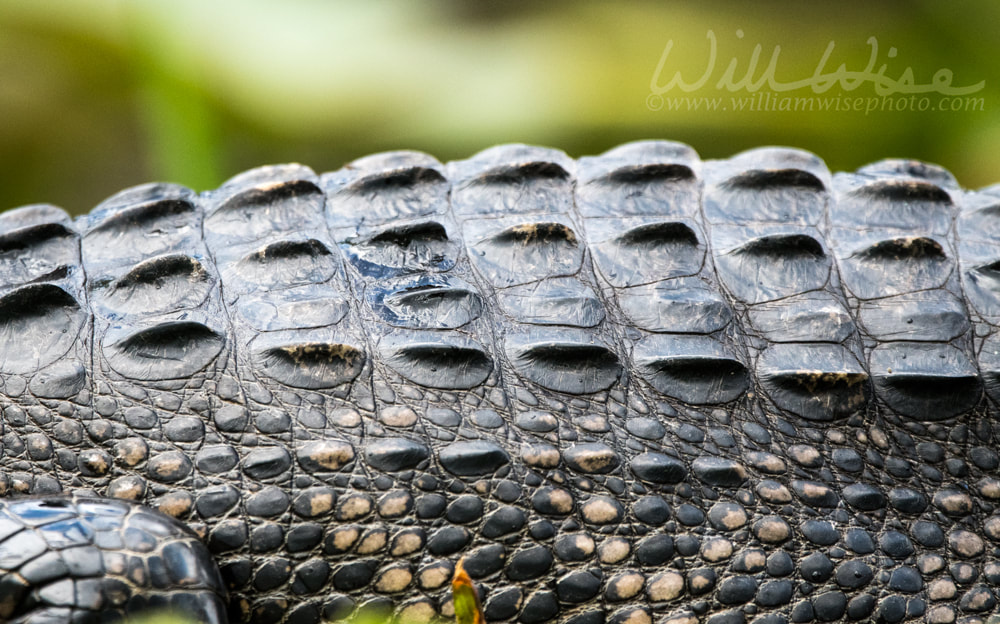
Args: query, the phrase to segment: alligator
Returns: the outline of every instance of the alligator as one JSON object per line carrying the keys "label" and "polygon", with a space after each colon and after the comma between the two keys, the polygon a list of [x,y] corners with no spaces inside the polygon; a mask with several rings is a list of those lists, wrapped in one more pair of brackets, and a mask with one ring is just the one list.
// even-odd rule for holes
{"label": "alligator", "polygon": [[765,147],[713,162],[680,143],[644,140],[576,161],[555,149],[507,144],[446,165],[423,153],[402,151],[367,156],[323,176],[297,163],[252,169],[203,194],[171,183],[126,189],[75,220],[54,205],[28,205],[0,215],[0,620],[19,623],[116,622],[149,608],[174,608],[201,622],[317,623],[375,607],[414,623],[454,615],[448,584],[459,558],[480,589],[488,622],[592,624],[772,624],[850,621],[995,623],[1000,581],[1000,428],[1000,186],[966,191],[940,166],[894,158],[835,175],[811,152]]}

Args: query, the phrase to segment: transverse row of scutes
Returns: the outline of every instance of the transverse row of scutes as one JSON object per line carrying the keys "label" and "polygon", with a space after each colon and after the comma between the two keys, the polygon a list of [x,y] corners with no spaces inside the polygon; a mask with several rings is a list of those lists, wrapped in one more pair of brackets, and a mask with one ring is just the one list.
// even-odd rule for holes
{"label": "transverse row of scutes", "polygon": [[[685,269],[673,270],[686,252],[699,259],[712,244],[717,232],[729,231],[728,236],[754,236],[755,231],[768,232],[766,221],[743,221],[738,229],[726,230],[724,223],[685,226],[683,238],[656,224],[656,214],[648,214],[637,228],[592,248],[598,280],[613,278],[617,257],[642,251],[627,264],[648,263],[661,272],[615,286],[600,285],[605,300],[617,301],[626,317],[644,300],[658,310],[656,323],[647,323],[652,334],[632,341],[638,348],[663,332],[670,333],[671,306],[689,313],[693,301],[703,307],[703,295],[688,299],[692,292],[703,290],[715,297],[728,293],[734,299],[716,304],[720,308],[745,309],[751,315],[745,331],[754,331],[755,319],[785,309],[800,296],[816,292],[831,292],[834,307],[846,306],[861,337],[868,335],[918,343],[909,350],[927,354],[915,364],[898,362],[884,370],[872,370],[876,390],[888,404],[921,419],[936,417],[899,394],[907,393],[907,375],[941,379],[966,375],[965,371],[977,358],[989,391],[995,353],[985,349],[978,357],[960,329],[943,337],[940,331],[924,337],[919,333],[943,317],[962,323],[961,315],[944,317],[938,306],[961,300],[962,288],[953,269],[935,267],[943,262],[950,267],[955,247],[954,206],[965,202],[975,206],[975,214],[988,215],[991,203],[978,194],[963,195],[951,177],[932,166],[904,161],[885,161],[863,168],[859,174],[838,174],[831,177],[820,160],[804,152],[779,148],[764,148],[741,154],[727,161],[708,161],[702,168],[688,147],[664,142],[643,142],[619,147],[602,157],[584,159],[579,167],[587,170],[590,181],[576,188],[576,195],[586,202],[602,196],[609,199],[623,194],[646,199],[633,205],[645,209],[660,206],[662,212],[698,216],[698,209],[673,206],[678,198],[690,203],[691,197],[675,189],[704,173],[706,201],[720,205],[741,206],[747,219],[756,206],[767,209],[783,203],[785,213],[818,201],[822,207],[856,202],[855,196],[869,197],[863,209],[878,215],[896,214],[904,227],[911,215],[948,213],[941,241],[915,235],[879,240],[877,231],[864,235],[874,242],[863,252],[854,251],[840,257],[837,229],[847,224],[841,212],[829,230],[823,221],[797,229],[785,227],[784,240],[764,248],[773,233],[745,241],[728,251],[716,249],[708,265],[701,260]],[[366,177],[392,181],[388,187],[379,187],[383,208],[418,207],[412,215],[423,216],[419,208],[424,185],[440,188],[443,178],[452,180],[452,202],[460,205],[464,196],[476,197],[482,192],[512,196],[512,201],[531,212],[533,206],[546,205],[533,200],[556,193],[572,199],[574,163],[559,152],[525,146],[500,146],[469,160],[441,166],[425,155],[404,152],[366,158],[362,166],[319,177],[301,165],[267,167],[241,174],[216,191],[206,192],[200,200],[181,186],[157,184],[134,188],[116,195],[77,222],[83,233],[83,264],[89,275],[131,267],[109,288],[90,292],[95,304],[107,299],[119,288],[134,298],[145,285],[160,291],[173,291],[174,296],[187,285],[206,284],[206,289],[218,278],[195,258],[210,254],[200,241],[201,205],[205,205],[209,215],[219,215],[221,211],[239,210],[239,219],[219,222],[219,236],[205,223],[206,241],[217,239],[228,246],[211,252],[240,267],[252,259],[264,263],[263,271],[276,271],[284,259],[289,263],[278,275],[290,279],[285,290],[294,295],[296,283],[309,287],[320,270],[325,280],[331,275],[317,268],[327,261],[321,257],[336,245],[324,231],[304,247],[283,241],[301,231],[302,219],[313,224],[325,222],[314,211],[326,204],[343,212],[337,219],[354,218],[358,224],[365,222],[364,196],[356,191],[363,187]],[[567,211],[555,213],[563,222],[547,220],[518,223],[516,218],[503,217],[513,223],[499,234],[488,235],[478,241],[466,240],[470,260],[480,276],[484,276],[508,311],[506,291],[524,279],[506,277],[508,269],[529,276],[536,289],[580,272],[584,256],[567,255],[567,251],[579,253],[578,235],[594,233],[600,240],[607,217],[578,217]],[[717,338],[738,368],[754,368],[759,382],[771,390],[777,405],[808,418],[831,418],[830,407],[839,401],[862,406],[856,393],[826,399],[826,410],[800,405],[794,399],[782,402],[781,395],[802,387],[802,392],[818,396],[815,377],[804,370],[796,372],[779,360],[771,370],[748,365],[759,357],[727,342],[725,318],[720,322],[692,326],[678,318],[679,331],[707,334],[700,356],[695,352],[684,354],[684,362],[719,350],[712,345]],[[603,390],[620,378],[618,345],[588,338],[584,329],[575,348],[571,342],[557,348],[606,349],[607,372],[597,386],[572,379],[573,373],[562,371],[554,379],[546,367],[568,367],[552,349],[557,346],[550,339],[509,354],[519,371],[532,381],[562,392]],[[874,354],[863,352],[856,342],[858,334],[852,333],[845,343],[839,329],[835,336],[823,329],[823,318],[799,316],[797,309],[791,317],[781,313],[776,318],[792,326],[811,327],[794,340],[803,344],[801,349],[831,351],[827,343],[843,343],[842,366],[827,370],[825,389],[835,394],[843,391],[835,378],[837,373],[850,374],[856,383],[858,362],[870,362]],[[645,359],[641,366],[633,362],[633,372],[648,380],[657,390],[686,402],[711,403],[734,398],[705,392],[670,392],[669,388],[695,381],[676,378],[670,357],[642,349]],[[424,270],[434,274],[436,265],[417,254],[415,265],[399,248],[418,249],[459,238],[457,230],[444,233],[445,241],[413,239],[384,243],[393,249],[383,254],[391,262],[383,267],[385,276],[413,274]],[[54,222],[68,223],[65,217],[51,208],[28,207],[8,214],[5,219],[10,225],[3,238],[21,240],[26,230]],[[155,240],[155,251],[189,257],[187,272],[162,267],[162,276],[153,271],[138,271],[139,267],[152,261],[141,256],[144,242]],[[568,300],[561,289],[545,294],[532,306],[576,307],[592,285],[571,280],[562,288],[583,289]],[[333,370],[340,364],[334,356],[341,347],[362,358],[366,348],[333,342],[324,348],[324,364]],[[973,282],[973,287],[967,290],[973,305],[987,294],[981,286],[983,270],[977,268],[963,274],[964,283]],[[303,336],[269,354],[305,353],[305,345],[320,346]],[[892,307],[886,297],[899,297],[901,314],[916,314],[921,317],[915,325],[913,317],[901,321],[910,326],[898,331],[900,319],[892,319]],[[54,282],[80,300],[84,295],[78,272],[73,279]],[[116,318],[130,314],[154,323],[165,320],[161,313],[150,317],[136,304],[129,311],[116,310]],[[562,319],[573,315],[560,314],[524,319],[536,326],[558,325]],[[892,275],[888,282],[889,292],[859,292],[854,282],[866,285],[863,291],[878,283],[878,276]],[[692,171],[692,179],[676,177],[676,169],[664,178],[663,164],[684,166]],[[939,305],[922,294],[954,292],[956,297]],[[413,169],[441,171],[445,177],[422,176],[408,177],[404,173]],[[858,314],[858,302],[880,299],[877,318],[862,304]],[[40,369],[43,360],[53,361],[62,353],[36,354],[32,363]],[[942,371],[931,352],[940,354],[937,360],[954,360],[956,368]],[[831,280],[833,266],[839,262],[844,290]],[[292,366],[316,365],[315,358],[292,357]],[[487,363],[497,355],[489,349],[473,347],[483,352],[476,360]],[[815,251],[800,255],[801,244],[793,236],[815,245]],[[116,252],[112,262],[106,254],[111,247],[135,251],[135,256]],[[362,258],[377,265],[383,250],[376,249]],[[834,241],[837,263],[829,257],[824,237]],[[798,171],[819,181],[821,188],[789,173]],[[539,167],[533,163],[555,163],[566,175]],[[275,264],[268,264],[270,249],[283,249]],[[924,309],[908,306],[906,296],[917,296]],[[948,347],[931,342],[948,340],[960,350],[954,356]],[[427,310],[411,311],[402,306],[396,312],[428,316]],[[895,351],[891,344],[881,349],[880,361]],[[983,305],[987,312],[974,320],[991,321],[990,305]],[[243,275],[235,268],[235,278],[256,280],[258,275]],[[318,185],[324,185],[331,198],[325,202]],[[652,227],[660,228],[641,236],[631,233]],[[632,314],[639,328],[645,325],[641,314]],[[29,370],[31,365],[15,363],[12,369]],[[876,251],[891,244],[891,256]],[[656,158],[659,153],[673,157],[668,163]],[[764,361],[771,362],[777,358],[764,350]],[[977,222],[969,237],[985,229]],[[209,358],[214,349],[194,350]],[[439,286],[444,293],[448,286],[448,276],[442,273],[445,282]],[[833,408],[836,417],[841,417],[849,410]],[[285,374],[283,381],[295,380],[295,371]],[[184,301],[186,307],[198,307],[200,301]],[[169,308],[169,302],[157,306],[151,312]],[[233,293],[241,291],[238,283],[228,286]],[[427,214],[436,215],[441,207],[433,206]],[[479,223],[483,215],[475,215],[469,223]],[[713,261],[718,271],[718,279],[710,271]],[[351,362],[343,362],[351,370],[361,370]],[[563,207],[571,211],[574,202],[567,200]],[[420,366],[413,359],[404,357],[408,365]],[[377,168],[381,162],[390,164],[390,170]],[[331,379],[344,380],[343,375],[333,372]],[[631,291],[646,293],[637,301]],[[348,199],[339,203],[340,193],[347,193]],[[543,336],[542,330],[534,329],[529,334]],[[871,189],[885,189],[884,198]],[[616,173],[628,172],[627,178],[615,177]],[[339,255],[329,257],[339,267]],[[747,373],[737,370],[731,374],[743,377]],[[144,295],[151,304],[157,295]],[[246,248],[233,257],[232,249]],[[759,293],[773,292],[762,300]],[[291,322],[287,331],[298,331]],[[598,174],[605,160],[605,174]],[[647,177],[641,176],[644,169],[652,173]],[[63,339],[55,351],[67,345]],[[921,190],[930,185],[938,191]],[[704,380],[706,387],[718,383]],[[471,298],[484,297],[473,291]],[[666,254],[658,265],[658,254]],[[19,275],[21,283],[31,280]],[[929,244],[934,253],[924,252]],[[175,310],[167,315],[185,314]],[[366,247],[363,241],[353,247]],[[16,297],[14,290],[5,297]],[[260,224],[248,227],[240,223]],[[180,279],[181,285],[169,285]],[[155,372],[147,367],[146,375]],[[569,258],[570,264],[559,264]]]}

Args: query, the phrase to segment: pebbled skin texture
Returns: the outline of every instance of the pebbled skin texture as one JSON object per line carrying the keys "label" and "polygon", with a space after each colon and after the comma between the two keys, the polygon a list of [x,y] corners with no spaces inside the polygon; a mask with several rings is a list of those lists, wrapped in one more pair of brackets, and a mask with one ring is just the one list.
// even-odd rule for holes
{"label": "pebbled skin texture", "polygon": [[790,148],[764,148],[705,163],[686,145],[650,140],[574,161],[557,150],[507,144],[447,165],[414,151],[374,155],[322,176],[299,164],[255,168],[200,196],[177,185],[153,184],[123,191],[74,222],[55,206],[28,206],[0,215],[0,495],[0,577],[0,620],[18,622],[110,622],[148,606],[172,606],[209,622],[314,622],[376,605],[419,620],[454,614],[447,585],[458,557],[484,593],[488,621],[589,624],[773,624],[844,621],[994,622],[1000,582],[1000,464],[996,403],[1000,393],[1000,188],[964,191],[948,172],[929,164],[889,159],[850,173],[831,174],[817,156]]}

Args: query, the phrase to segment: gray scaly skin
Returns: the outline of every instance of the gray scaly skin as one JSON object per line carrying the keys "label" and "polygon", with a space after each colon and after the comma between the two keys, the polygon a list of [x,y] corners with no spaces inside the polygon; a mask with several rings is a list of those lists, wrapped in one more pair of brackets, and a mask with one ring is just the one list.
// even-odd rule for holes
{"label": "gray scaly skin", "polygon": [[313,623],[380,605],[417,620],[453,613],[447,585],[458,557],[484,593],[488,621],[588,624],[720,624],[852,621],[989,622],[1000,582],[1000,485],[995,404],[1000,388],[1000,188],[966,191],[942,168],[909,161],[886,161],[832,176],[820,159],[796,149],[768,148],[703,163],[687,145],[643,141],[575,162],[556,150],[504,145],[447,166],[422,153],[372,155],[321,177],[299,164],[253,169],[200,196],[174,184],[147,185],[122,192],[74,222],[54,206],[29,206],[0,215],[0,495],[0,620],[16,622],[111,622],[149,606],[172,606],[204,621]]}

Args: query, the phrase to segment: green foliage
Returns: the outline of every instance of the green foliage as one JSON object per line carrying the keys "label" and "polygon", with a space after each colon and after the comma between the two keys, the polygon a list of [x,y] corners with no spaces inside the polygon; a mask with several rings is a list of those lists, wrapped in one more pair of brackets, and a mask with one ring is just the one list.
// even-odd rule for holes
{"label": "green foliage", "polygon": [[169,613],[160,613],[133,619],[131,620],[132,624],[192,624],[192,621],[181,614]]}
{"label": "green foliage", "polygon": [[[618,143],[641,138],[672,138],[690,143],[707,159],[763,144],[795,144],[820,154],[833,169],[850,169],[885,156],[908,156],[936,161],[952,170],[964,185],[975,187],[1000,180],[1000,110],[997,106],[999,60],[993,45],[1000,7],[995,3],[919,1],[812,3],[781,1],[749,4],[722,0],[703,2],[625,2],[470,3],[448,0],[413,3],[400,0],[372,3],[242,0],[74,0],[0,0],[0,190],[0,210],[26,202],[51,201],[80,214],[124,186],[161,178],[204,189],[245,168],[269,162],[302,161],[322,172],[377,150],[419,148],[444,159],[461,158],[496,142],[519,141],[563,147],[573,156],[598,153]],[[830,42],[834,43],[826,68],[865,69],[873,36],[880,50],[872,72],[897,80],[909,67],[917,84],[929,84],[938,70],[950,71],[954,86],[984,82],[982,110],[924,111],[737,110],[728,98],[766,92],[730,92],[715,85],[731,59],[740,77],[759,46],[758,77],[778,47],[777,79],[787,82],[810,77]],[[682,96],[676,108],[650,106],[657,64],[668,42],[674,41],[660,84],[678,71],[691,82],[706,68],[710,29],[717,40],[716,74],[693,93],[667,92],[664,97]],[[837,85],[819,95],[807,87],[787,93],[790,97],[874,98],[873,84]],[[687,98],[721,98],[725,109],[694,108]]]}
{"label": "green foliage", "polygon": [[[455,571],[452,582],[452,594],[455,613],[455,624],[487,624],[477,590],[473,582],[463,567],[464,560],[460,560],[456,565]],[[382,610],[368,609],[351,615],[350,624],[409,624],[405,618],[393,618],[391,614]],[[132,624],[193,624],[182,614],[165,612],[135,619]]]}

